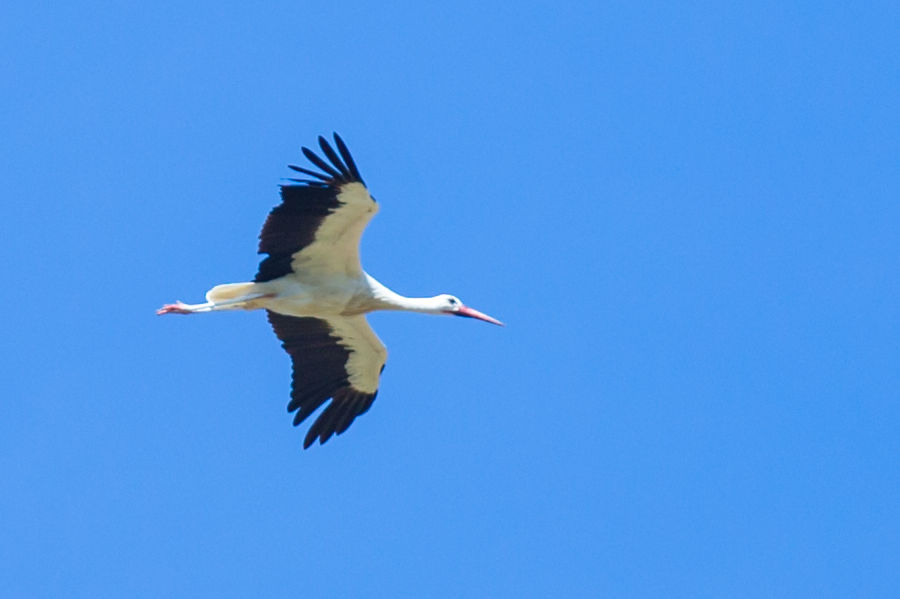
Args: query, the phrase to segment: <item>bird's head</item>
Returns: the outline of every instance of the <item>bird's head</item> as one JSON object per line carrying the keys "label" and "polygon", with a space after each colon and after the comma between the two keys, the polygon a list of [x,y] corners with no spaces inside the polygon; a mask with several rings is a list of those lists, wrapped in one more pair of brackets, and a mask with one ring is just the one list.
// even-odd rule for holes
{"label": "bird's head", "polygon": [[452,315],[474,318],[498,325],[503,326],[503,323],[489,316],[463,304],[460,299],[452,295],[445,294],[434,297],[438,304],[438,309],[440,312]]}

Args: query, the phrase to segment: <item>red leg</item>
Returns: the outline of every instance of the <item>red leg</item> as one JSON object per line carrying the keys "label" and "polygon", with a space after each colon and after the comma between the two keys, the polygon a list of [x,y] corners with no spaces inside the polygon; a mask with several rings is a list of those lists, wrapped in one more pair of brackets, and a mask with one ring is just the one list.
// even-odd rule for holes
{"label": "red leg", "polygon": [[173,304],[166,304],[156,312],[157,315],[170,314],[170,313],[181,314],[191,314],[193,311],[186,309],[187,305],[180,301],[177,301]]}

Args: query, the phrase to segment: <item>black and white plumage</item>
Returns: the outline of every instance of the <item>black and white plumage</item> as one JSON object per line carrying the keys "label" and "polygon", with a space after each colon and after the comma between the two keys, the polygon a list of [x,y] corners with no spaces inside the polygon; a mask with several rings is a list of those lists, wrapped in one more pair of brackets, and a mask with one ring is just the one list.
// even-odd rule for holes
{"label": "black and white plumage", "polygon": [[364,314],[376,310],[400,310],[471,317],[497,324],[502,323],[463,304],[458,298],[444,294],[432,297],[408,298],[395,293],[363,271],[359,257],[359,243],[364,229],[378,209],[342,139],[334,133],[336,150],[321,136],[318,143],[327,161],[304,146],[302,152],[318,170],[291,165],[292,169],[308,177],[281,186],[281,203],[271,211],[260,234],[259,253],[266,254],[252,282],[218,285],[207,292],[205,303],[191,305],[180,302],[163,306],[157,314],[186,314],[235,309],[265,309],[274,331],[293,361],[292,397],[287,409],[294,414],[295,427],[330,400],[309,429],[304,441],[304,448],[346,431],[356,417],[366,412],[374,402],[387,355],[386,348],[369,326]]}

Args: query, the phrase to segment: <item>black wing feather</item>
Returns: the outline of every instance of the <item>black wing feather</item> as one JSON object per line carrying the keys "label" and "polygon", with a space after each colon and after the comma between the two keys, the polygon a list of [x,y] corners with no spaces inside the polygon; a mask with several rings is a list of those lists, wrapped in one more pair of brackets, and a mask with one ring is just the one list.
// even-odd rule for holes
{"label": "black wing feather", "polygon": [[308,148],[302,146],[301,150],[308,160],[327,173],[331,175],[333,180],[338,181],[342,180],[341,174],[337,171],[325,161]]}
{"label": "black wing feather", "polygon": [[346,145],[340,136],[334,131],[333,136],[338,149],[351,174],[353,180],[363,183],[362,178],[354,161]]}
{"label": "black wing feather", "polygon": [[312,179],[290,178],[286,178],[286,180],[296,183],[300,183],[305,185],[319,187],[328,187],[329,183],[322,181]]}
{"label": "black wing feather", "polygon": [[314,423],[304,440],[304,448],[308,448],[317,436],[320,444],[325,443],[334,433],[336,429],[335,424],[343,410],[347,407],[345,403],[339,403],[333,400],[326,409]]}
{"label": "black wing feather", "polygon": [[340,435],[348,428],[355,418],[360,413],[359,410],[364,401],[363,397],[357,393],[349,394],[348,403],[348,409],[344,412],[343,416],[335,425],[336,434]]}
{"label": "black wing feather", "polygon": [[298,166],[294,165],[288,165],[288,168],[301,173],[318,178],[326,182],[330,182],[332,179],[328,176],[313,170]]}
{"label": "black wing feather", "polygon": [[349,180],[351,175],[349,171],[324,137],[320,136],[319,135],[318,140],[320,147],[325,155],[335,167],[340,171],[342,180]]}
{"label": "black wing feather", "polygon": [[301,389],[292,394],[292,399],[287,408],[288,413],[296,411],[294,426],[299,424],[320,405],[337,389],[347,384],[347,379],[336,379],[334,380],[327,380],[319,384]]}

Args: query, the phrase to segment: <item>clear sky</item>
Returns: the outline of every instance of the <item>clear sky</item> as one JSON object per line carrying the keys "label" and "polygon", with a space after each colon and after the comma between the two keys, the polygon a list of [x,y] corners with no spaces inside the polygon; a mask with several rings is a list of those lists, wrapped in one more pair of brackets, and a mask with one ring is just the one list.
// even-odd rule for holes
{"label": "clear sky", "polygon": [[[0,9],[0,148],[3,335],[0,344],[0,594],[4,597],[891,597],[899,588],[900,286],[900,41],[897,3],[703,3],[567,2],[445,3],[11,2]],[[307,451],[287,412],[291,365],[261,312],[159,318],[153,310],[171,300],[200,301],[209,286],[253,278],[257,233],[301,147],[332,131],[342,134],[381,208],[363,240],[363,264],[380,280],[405,295],[452,294],[509,324],[505,329],[469,320],[391,313],[369,319],[391,352],[378,400],[344,435]]]}

